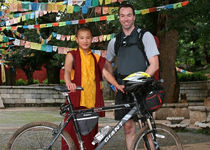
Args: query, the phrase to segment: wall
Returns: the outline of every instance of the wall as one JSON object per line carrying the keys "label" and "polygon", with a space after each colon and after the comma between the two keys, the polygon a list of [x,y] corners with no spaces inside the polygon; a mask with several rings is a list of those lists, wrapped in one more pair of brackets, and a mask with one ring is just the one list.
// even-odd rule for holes
{"label": "wall", "polygon": [[180,85],[180,100],[187,100],[187,102],[203,102],[205,98],[210,96],[210,81],[196,81],[192,82],[181,82]]}
{"label": "wall", "polygon": [[35,85],[33,86],[0,86],[0,98],[1,98],[3,102],[5,107],[14,107],[33,106],[59,106],[63,103],[65,102],[65,97],[55,90],[53,89],[54,87],[54,85],[44,86]]}

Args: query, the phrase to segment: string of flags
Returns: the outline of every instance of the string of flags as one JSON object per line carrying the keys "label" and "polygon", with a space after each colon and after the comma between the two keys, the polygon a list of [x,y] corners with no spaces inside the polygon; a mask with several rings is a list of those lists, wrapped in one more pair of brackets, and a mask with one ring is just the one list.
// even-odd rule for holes
{"label": "string of flags", "polygon": [[[191,72],[181,69],[177,67],[176,66],[176,70],[181,73],[186,74],[193,74],[193,72]],[[210,78],[210,74],[205,74],[206,77]]]}
{"label": "string of flags", "polygon": [[[20,35],[21,38],[24,38],[24,36],[17,32],[17,28],[30,29],[37,29],[37,32],[39,32],[38,29],[42,28],[53,27],[57,27],[57,26],[61,27],[66,25],[83,24],[87,23],[88,22],[93,22],[105,20],[110,21],[115,20],[115,19],[114,15],[103,16],[91,18],[77,20],[73,20],[64,22],[58,22],[42,24],[29,25],[25,25],[11,26],[10,25],[17,23],[22,19],[22,21],[24,21],[28,19],[33,19],[43,15],[46,14],[48,9],[44,11],[39,11],[41,7],[44,4],[40,3],[38,4],[40,5],[36,5],[36,10],[38,11],[27,13],[23,13],[21,17],[19,17],[18,16],[18,21],[14,21],[8,20],[6,22],[6,27],[0,27],[0,31],[6,30],[10,30],[14,31],[14,33],[13,37],[16,34]],[[57,49],[59,54],[66,54],[68,50],[76,49],[74,48],[60,47],[56,46],[46,45],[52,37],[56,37],[57,40],[67,41],[72,40],[70,41],[75,41],[75,35],[61,35],[53,32],[47,39],[43,39],[40,34],[40,38],[41,44],[27,41],[13,38],[12,39],[2,35],[0,35],[0,41],[6,43],[2,43],[1,42],[0,47],[11,47],[15,45],[15,46],[25,46],[23,47],[28,48],[50,52],[55,51],[56,53]],[[144,14],[157,11],[168,9],[176,9],[185,6],[190,2],[188,1],[184,1],[186,2],[181,2],[158,7],[155,7],[147,9],[139,10],[135,10],[136,15],[137,14]],[[10,9],[8,10],[13,9],[20,8],[24,7],[24,10],[26,10],[26,4],[28,9],[31,8],[33,11],[35,8],[34,3],[30,2],[18,2],[14,3],[11,3],[15,5],[10,5]],[[107,41],[113,38],[114,38],[114,34],[110,34],[108,35],[104,35],[98,36],[93,38],[93,43],[96,42]],[[2,13],[4,11],[0,11],[0,16],[6,12]],[[14,45],[9,45],[11,44],[10,40],[15,40],[12,42]],[[62,3],[58,3],[63,6],[65,6],[63,2]],[[90,3],[90,0],[86,0],[85,2]],[[50,4],[48,7],[52,8]],[[100,11],[100,9],[98,6],[97,9],[99,8]],[[49,3],[44,3],[47,4]]]}

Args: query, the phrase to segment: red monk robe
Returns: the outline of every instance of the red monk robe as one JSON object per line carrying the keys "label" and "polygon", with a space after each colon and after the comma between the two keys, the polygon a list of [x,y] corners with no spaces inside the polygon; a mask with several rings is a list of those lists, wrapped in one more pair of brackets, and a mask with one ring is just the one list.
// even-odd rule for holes
{"label": "red monk robe", "polygon": [[[106,59],[102,57],[97,55],[98,54],[93,54],[91,51],[91,54],[93,57],[95,65],[95,70],[96,96],[95,107],[103,107],[104,105],[103,97],[102,92],[100,81],[102,81],[102,71],[104,67]],[[81,86],[81,58],[79,49],[72,51],[69,52],[72,54],[74,60],[74,64],[73,68],[75,72],[74,73],[74,78],[72,81],[73,84],[74,82],[77,86]],[[87,150],[91,150],[95,149],[96,146],[95,146],[91,144],[95,135],[98,131],[98,125],[96,125],[96,126],[88,135],[84,136],[82,134],[82,138],[84,142],[84,144]],[[69,94],[73,105],[75,109],[86,109],[86,107],[80,106],[80,103],[81,91],[78,90],[78,91]],[[75,132],[72,121],[66,126],[65,130],[69,133],[73,140],[75,144],[77,150],[81,149],[80,148],[78,144],[77,136],[75,133]],[[62,150],[66,150],[69,148],[65,147],[65,141],[62,141]],[[104,117],[105,116],[105,112],[101,112],[99,113],[100,117]],[[65,117],[65,121],[67,118],[68,117]]]}

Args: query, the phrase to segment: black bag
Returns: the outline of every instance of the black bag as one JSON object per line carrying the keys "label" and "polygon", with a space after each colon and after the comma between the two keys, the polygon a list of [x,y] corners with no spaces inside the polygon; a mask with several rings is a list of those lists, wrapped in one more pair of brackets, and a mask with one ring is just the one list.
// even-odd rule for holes
{"label": "black bag", "polygon": [[144,101],[144,104],[145,108],[151,112],[154,112],[158,110],[162,107],[163,103],[163,99],[165,95],[165,91],[163,87],[161,86],[159,86],[155,88],[148,88],[146,93],[146,97]]}
{"label": "black bag", "polygon": [[94,128],[97,124],[98,122],[99,116],[97,112],[91,112],[93,113],[89,113],[79,114],[76,116],[77,120],[80,130],[81,134],[84,135],[88,135]]}

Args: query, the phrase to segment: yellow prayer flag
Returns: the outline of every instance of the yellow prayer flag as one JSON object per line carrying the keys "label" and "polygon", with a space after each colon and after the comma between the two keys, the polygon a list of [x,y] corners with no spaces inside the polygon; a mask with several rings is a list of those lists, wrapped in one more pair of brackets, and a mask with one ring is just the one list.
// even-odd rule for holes
{"label": "yellow prayer flag", "polygon": [[109,41],[111,37],[111,35],[109,33],[107,36],[107,41]]}
{"label": "yellow prayer flag", "polygon": [[88,22],[92,22],[93,20],[93,18],[89,18],[85,19],[85,20],[86,24]]}
{"label": "yellow prayer flag", "polygon": [[67,9],[67,13],[68,13],[72,14],[73,12],[74,6],[69,6],[68,4]]}
{"label": "yellow prayer flag", "polygon": [[110,4],[111,4],[111,0],[105,0],[105,5]]}
{"label": "yellow prayer flag", "polygon": [[103,4],[103,0],[99,0],[99,4],[102,5]]}
{"label": "yellow prayer flag", "polygon": [[106,41],[107,37],[107,35],[104,35],[103,37],[103,41]]}
{"label": "yellow prayer flag", "polygon": [[16,18],[18,19],[18,23],[19,21],[20,23],[21,17]]}
{"label": "yellow prayer flag", "polygon": [[22,21],[26,21],[26,16],[24,16],[26,15],[22,16]]}
{"label": "yellow prayer flag", "polygon": [[1,71],[2,75],[1,73],[2,78],[2,82],[3,84],[6,80],[6,78],[5,71],[4,64],[1,64]]}
{"label": "yellow prayer flag", "polygon": [[14,0],[7,0],[8,3],[14,3]]}
{"label": "yellow prayer flag", "polygon": [[141,11],[142,15],[149,13],[149,9],[144,9],[142,10]]}
{"label": "yellow prayer flag", "polygon": [[71,41],[75,41],[75,35],[71,35]]}
{"label": "yellow prayer flag", "polygon": [[46,24],[40,24],[40,28],[45,28],[46,26]]}
{"label": "yellow prayer flag", "polygon": [[3,42],[3,35],[0,35],[0,41]]}
{"label": "yellow prayer flag", "polygon": [[109,14],[113,14],[114,9],[116,8],[114,7],[109,7]]}
{"label": "yellow prayer flag", "polygon": [[66,7],[66,5],[60,4],[59,5],[59,11],[64,12]]}

